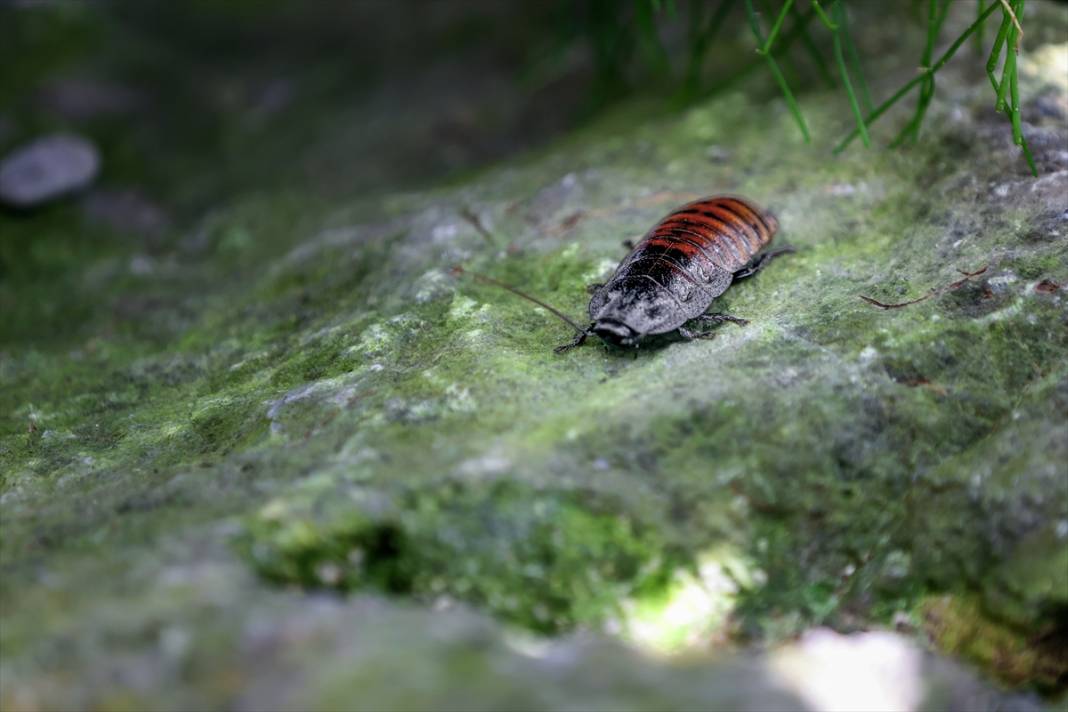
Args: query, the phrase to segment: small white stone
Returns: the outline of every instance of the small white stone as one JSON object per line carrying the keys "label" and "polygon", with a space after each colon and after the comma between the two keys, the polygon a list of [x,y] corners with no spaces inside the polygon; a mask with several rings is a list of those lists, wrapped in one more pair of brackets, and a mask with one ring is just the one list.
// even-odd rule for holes
{"label": "small white stone", "polygon": [[19,208],[35,207],[88,186],[98,174],[100,161],[98,152],[94,145],[80,136],[65,134],[56,134],[37,139],[17,149],[0,162],[0,202]]}

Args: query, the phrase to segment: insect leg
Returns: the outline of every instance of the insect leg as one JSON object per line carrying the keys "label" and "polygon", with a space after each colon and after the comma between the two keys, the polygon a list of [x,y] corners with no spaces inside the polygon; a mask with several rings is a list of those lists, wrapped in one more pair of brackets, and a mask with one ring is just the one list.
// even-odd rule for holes
{"label": "insect leg", "polygon": [[587,330],[579,332],[572,341],[554,348],[554,353],[561,354],[566,352],[583,344],[591,332],[587,328]]}
{"label": "insect leg", "polygon": [[702,323],[711,324],[719,324],[725,322],[731,322],[742,326],[746,325],[750,322],[745,319],[721,313],[712,313],[698,316],[694,320]]}
{"label": "insect leg", "polygon": [[715,334],[713,330],[698,332],[692,331],[684,327],[678,327],[677,332],[681,337],[687,341],[691,341],[697,339],[702,339],[713,338]]}
{"label": "insect leg", "polygon": [[748,265],[739,270],[733,274],[733,281],[737,281],[752,276],[764,268],[772,260],[784,254],[792,253],[796,251],[793,247],[784,247],[779,249],[764,253],[758,256]]}

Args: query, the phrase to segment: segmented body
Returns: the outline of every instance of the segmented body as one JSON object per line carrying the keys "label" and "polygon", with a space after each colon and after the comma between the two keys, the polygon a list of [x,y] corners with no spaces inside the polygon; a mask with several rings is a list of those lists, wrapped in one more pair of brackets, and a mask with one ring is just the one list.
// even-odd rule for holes
{"label": "segmented body", "polygon": [[645,335],[666,333],[705,313],[713,300],[727,289],[736,273],[750,265],[761,250],[769,244],[778,228],[775,218],[741,198],[720,196],[707,198],[682,206],[655,225],[620,264],[610,280],[595,292],[590,303],[591,332],[614,342],[631,342]]}

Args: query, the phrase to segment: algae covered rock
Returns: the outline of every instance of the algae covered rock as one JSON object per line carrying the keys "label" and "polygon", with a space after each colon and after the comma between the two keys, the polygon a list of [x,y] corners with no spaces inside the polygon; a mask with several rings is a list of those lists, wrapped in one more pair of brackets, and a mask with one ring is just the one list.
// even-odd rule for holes
{"label": "algae covered rock", "polygon": [[[829,660],[885,653],[910,686],[909,708],[1041,708],[1033,693],[1064,694],[1068,528],[1068,209],[1068,90],[1041,61],[1068,58],[1063,43],[1021,54],[1025,127],[1041,175],[1026,173],[984,86],[948,69],[917,146],[830,154],[834,139],[849,128],[846,98],[830,92],[802,97],[819,135],[804,144],[775,93],[727,91],[672,115],[628,103],[545,149],[435,188],[338,198],[296,181],[269,190],[232,187],[185,225],[162,220],[152,241],[136,244],[69,206],[4,227],[0,369],[0,707],[7,708],[224,708],[805,709],[836,704],[798,682],[825,676]],[[714,339],[622,352],[592,344],[557,357],[569,327],[503,290],[454,276],[455,263],[513,284],[576,317],[631,239],[680,203],[712,192],[742,194],[773,210],[794,253],[727,291],[714,307],[750,321],[718,329]],[[978,665],[970,671],[924,646]],[[1040,6],[1064,30],[1060,9]]]}

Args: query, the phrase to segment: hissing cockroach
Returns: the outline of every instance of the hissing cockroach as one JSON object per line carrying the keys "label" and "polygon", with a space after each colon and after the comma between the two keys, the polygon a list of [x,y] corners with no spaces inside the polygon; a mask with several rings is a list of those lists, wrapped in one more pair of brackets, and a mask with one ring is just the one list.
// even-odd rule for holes
{"label": "hissing cockroach", "polygon": [[580,345],[592,334],[615,346],[636,347],[647,337],[675,332],[687,340],[708,336],[710,332],[695,332],[686,327],[688,322],[710,325],[729,321],[745,325],[746,320],[720,313],[707,313],[711,304],[732,282],[755,274],[773,258],[791,250],[787,248],[762,253],[778,229],[777,219],[738,197],[717,196],[702,199],[682,206],[657,223],[626,256],[606,283],[590,285],[589,326],[582,328],[554,308],[508,285],[477,275],[478,279],[499,285],[547,309],[571,325],[578,333],[573,341],[555,349],[558,354]]}

